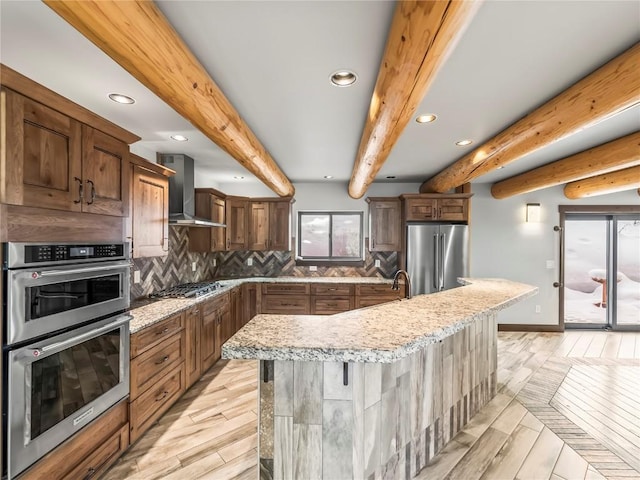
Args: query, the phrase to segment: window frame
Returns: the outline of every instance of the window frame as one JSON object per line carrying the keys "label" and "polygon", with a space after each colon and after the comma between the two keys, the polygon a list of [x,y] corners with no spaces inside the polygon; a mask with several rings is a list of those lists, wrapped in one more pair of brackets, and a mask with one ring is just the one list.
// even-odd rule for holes
{"label": "window frame", "polygon": [[[363,266],[365,259],[365,251],[364,212],[355,210],[301,210],[297,212],[297,225],[296,254],[295,259],[296,265],[303,266],[307,265],[322,266]],[[303,215],[329,215],[329,256],[313,257],[308,256],[304,257],[301,254],[301,245],[302,237],[301,233],[302,227],[302,222],[301,220]],[[359,230],[360,234],[359,249],[358,257],[335,257],[331,255],[333,244],[333,219],[334,215],[357,215],[359,218]]]}

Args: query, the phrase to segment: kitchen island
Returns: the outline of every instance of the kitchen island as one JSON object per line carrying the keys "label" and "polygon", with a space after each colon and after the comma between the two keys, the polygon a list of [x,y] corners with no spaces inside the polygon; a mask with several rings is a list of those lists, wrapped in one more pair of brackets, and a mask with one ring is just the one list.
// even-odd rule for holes
{"label": "kitchen island", "polygon": [[330,316],[282,315],[259,315],[237,332],[222,348],[222,358],[259,359],[259,457],[261,478],[320,478],[334,480],[344,478],[413,478],[427,463],[496,393],[497,339],[496,312],[537,293],[536,287],[500,279],[463,279],[459,288]]}

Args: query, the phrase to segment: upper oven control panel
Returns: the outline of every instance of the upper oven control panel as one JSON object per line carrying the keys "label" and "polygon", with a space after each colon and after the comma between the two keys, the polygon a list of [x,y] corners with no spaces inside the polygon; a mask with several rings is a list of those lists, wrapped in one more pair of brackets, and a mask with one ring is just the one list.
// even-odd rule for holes
{"label": "upper oven control panel", "polygon": [[39,265],[66,264],[112,260],[129,259],[128,243],[94,244],[90,243],[80,244],[66,244],[56,243],[52,244],[38,243],[8,243],[5,247],[5,255],[4,264],[6,268],[20,268]]}

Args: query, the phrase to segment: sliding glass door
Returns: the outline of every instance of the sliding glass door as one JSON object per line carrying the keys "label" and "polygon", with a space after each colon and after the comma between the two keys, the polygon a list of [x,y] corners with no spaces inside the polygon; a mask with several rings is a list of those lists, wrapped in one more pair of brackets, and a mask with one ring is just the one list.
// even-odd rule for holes
{"label": "sliding glass door", "polygon": [[564,218],[564,238],[562,312],[566,328],[576,328],[637,329],[640,325],[640,215],[592,214],[567,213]]}

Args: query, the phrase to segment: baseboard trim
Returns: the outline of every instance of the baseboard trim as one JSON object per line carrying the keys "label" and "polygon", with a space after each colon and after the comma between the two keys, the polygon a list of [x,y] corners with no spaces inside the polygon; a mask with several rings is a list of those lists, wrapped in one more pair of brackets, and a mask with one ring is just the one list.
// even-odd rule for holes
{"label": "baseboard trim", "polygon": [[564,328],[559,325],[531,324],[498,324],[498,331],[509,332],[563,332]]}

